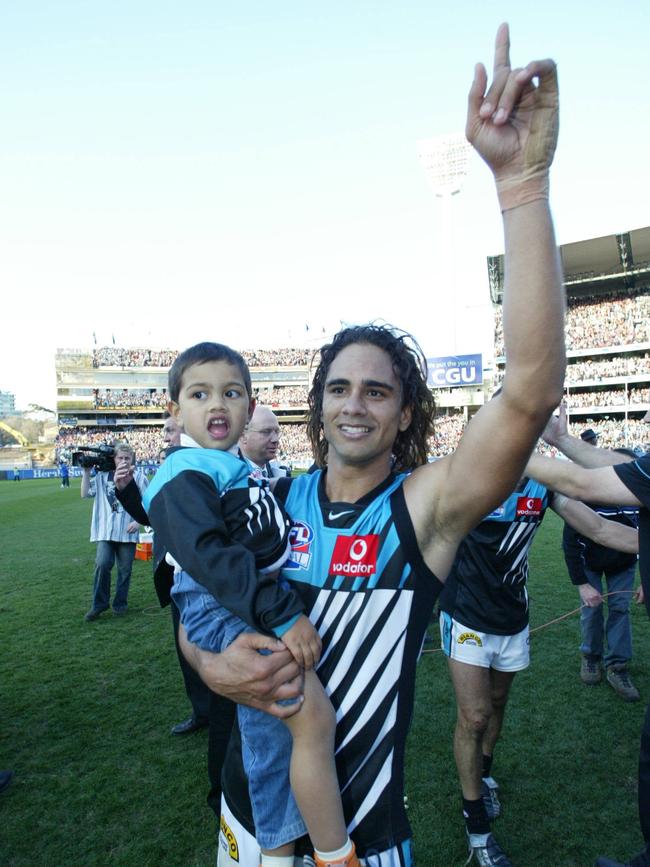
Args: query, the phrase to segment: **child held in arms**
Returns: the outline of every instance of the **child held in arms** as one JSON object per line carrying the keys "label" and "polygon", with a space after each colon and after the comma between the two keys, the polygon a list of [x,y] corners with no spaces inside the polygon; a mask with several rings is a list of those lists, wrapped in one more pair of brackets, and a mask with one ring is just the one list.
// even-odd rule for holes
{"label": "child held in arms", "polygon": [[250,477],[250,467],[236,447],[255,406],[248,367],[240,354],[221,343],[200,343],[179,354],[169,371],[169,411],[184,430],[180,447],[172,448],[143,498],[150,522],[175,569],[173,595],[189,640],[205,650],[221,653],[242,631],[257,631],[280,638],[305,671],[304,701],[298,713],[285,720],[294,741],[289,755],[284,738],[277,738],[278,720],[265,713],[242,705],[238,706],[243,755],[263,867],[293,867],[294,841],[307,831],[313,843],[317,867],[358,867],[359,863],[345,826],[334,760],[335,713],[313,668],[320,658],[321,641],[295,591],[276,576],[288,554],[290,521],[269,489]]}

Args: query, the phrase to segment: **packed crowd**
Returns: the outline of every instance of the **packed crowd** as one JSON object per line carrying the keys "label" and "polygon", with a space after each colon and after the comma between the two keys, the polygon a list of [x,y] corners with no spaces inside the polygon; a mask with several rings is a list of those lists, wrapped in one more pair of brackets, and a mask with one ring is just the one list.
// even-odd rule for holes
{"label": "packed crowd", "polygon": [[566,401],[569,408],[623,406],[628,403],[641,404],[648,403],[650,396],[650,391],[647,387],[629,388],[627,400],[625,389],[576,392],[571,391],[567,396]]}
{"label": "packed crowd", "polygon": [[429,440],[429,452],[432,457],[442,457],[453,452],[459,441],[465,427],[465,422],[462,416],[453,416],[440,416],[435,419],[434,435]]}
{"label": "packed crowd", "polygon": [[[118,440],[128,442],[135,450],[139,462],[157,462],[161,448],[162,436],[160,427],[155,427],[116,431],[99,428],[61,428],[56,440],[57,460],[70,460],[72,451],[81,446],[97,446]],[[577,437],[587,427],[593,428],[600,436],[599,444],[604,447],[613,448],[624,446],[635,448],[650,449],[648,426],[635,419],[621,420],[590,418],[570,423],[571,433]],[[281,431],[279,459],[284,463],[299,465],[309,464],[312,459],[312,452],[304,424],[282,424]],[[454,451],[465,427],[465,420],[459,415],[436,417],[434,436],[429,440],[429,449],[431,457],[442,457]],[[650,393],[648,389],[639,389],[636,397],[644,403],[650,402]],[[592,405],[587,401],[584,406]]]}
{"label": "packed crowd", "polygon": [[250,367],[283,366],[299,366],[310,365],[314,356],[314,350],[309,348],[299,348],[283,347],[285,348],[269,349],[239,350]]}
{"label": "packed crowd", "polygon": [[105,444],[111,444],[117,441],[126,442],[134,448],[138,462],[150,463],[157,462],[162,444],[162,428],[157,426],[153,427],[125,430],[118,430],[103,428],[92,428],[88,429],[79,427],[61,428],[56,439],[56,453],[57,463],[63,459],[69,462],[73,451],[82,446],[91,446],[95,447]]}
{"label": "packed crowd", "polygon": [[650,432],[648,425],[637,419],[616,419],[586,418],[574,422],[570,422],[569,427],[572,435],[579,436],[586,428],[592,428],[598,435],[598,445],[605,448],[617,448],[624,447],[638,449],[644,452],[650,450]]}
{"label": "packed crowd", "polygon": [[[650,430],[648,425],[637,419],[599,419],[588,418],[570,422],[570,432],[577,437],[587,428],[595,430],[599,437],[598,444],[606,448],[628,447],[637,449],[643,452],[650,451]],[[454,451],[464,430],[465,424],[462,416],[439,416],[435,422],[435,433],[429,442],[430,456],[441,457]],[[545,454],[558,455],[557,450],[540,442],[539,450]]]}
{"label": "packed crowd", "polygon": [[306,386],[290,386],[288,387],[277,387],[270,389],[257,391],[256,396],[258,403],[265,405],[274,407],[283,405],[296,406],[307,406],[308,390]]}
{"label": "packed crowd", "polygon": [[306,433],[306,425],[302,424],[293,425],[283,424],[280,429],[279,461],[283,463],[302,465],[310,465],[313,459],[312,449]]}
{"label": "packed crowd", "polygon": [[[650,341],[650,290],[644,290],[634,296],[630,296],[623,292],[615,292],[602,296],[588,296],[578,299],[569,299],[566,318],[566,341],[568,350],[595,348],[643,343]],[[495,309],[495,352],[497,356],[503,356],[503,335],[502,308],[498,305]]]}
{"label": "packed crowd", "polygon": [[146,389],[128,389],[96,389],[94,395],[94,405],[96,409],[107,408],[136,408],[145,407],[166,408],[168,400],[166,390]]}
{"label": "packed crowd", "polygon": [[[154,350],[143,348],[124,348],[112,346],[93,349],[93,367],[160,367],[167,368],[171,365],[178,354],[178,350]],[[309,348],[284,347],[273,349],[240,350],[249,367],[284,366],[299,366],[310,365],[315,358],[316,363],[319,355]]]}
{"label": "packed crowd", "polygon": [[566,380],[569,384],[579,383],[591,380],[599,380],[612,377],[631,376],[650,373],[650,354],[646,353],[642,356],[614,356],[601,360],[588,360],[571,362],[567,365]]}
{"label": "packed crowd", "polygon": [[[117,441],[126,442],[134,448],[138,463],[149,463],[158,461],[162,445],[162,427],[153,427],[123,430],[71,427],[61,428],[56,439],[56,462],[63,460],[70,462],[72,453],[81,446],[99,446],[103,444],[111,444]],[[311,447],[307,438],[305,424],[301,425],[281,425],[281,432],[279,458],[283,463],[298,464],[310,463],[312,458]]]}
{"label": "packed crowd", "polygon": [[[167,389],[94,389],[94,409],[115,408],[135,409],[140,408],[166,408],[168,401]],[[308,390],[305,386],[289,386],[287,387],[275,387],[271,389],[261,389],[256,392],[256,400],[264,405],[273,406],[287,405],[292,406],[306,406]]]}
{"label": "packed crowd", "polygon": [[168,367],[172,364],[178,353],[176,350],[154,350],[142,348],[129,349],[112,346],[93,349],[93,367]]}

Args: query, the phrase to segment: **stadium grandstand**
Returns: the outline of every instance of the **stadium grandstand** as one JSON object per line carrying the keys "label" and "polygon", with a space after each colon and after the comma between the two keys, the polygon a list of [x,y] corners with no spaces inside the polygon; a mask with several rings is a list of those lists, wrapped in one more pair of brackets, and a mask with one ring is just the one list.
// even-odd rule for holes
{"label": "stadium grandstand", "polygon": [[[590,426],[599,434],[601,446],[650,449],[650,429],[640,421],[650,406],[650,227],[564,245],[560,249],[567,296],[567,369],[565,392],[572,431],[577,434]],[[85,350],[57,350],[56,363],[58,436],[56,459],[67,458],[74,447],[126,439],[134,445],[141,461],[157,461],[166,402],[167,371],[178,351],[109,346]],[[490,295],[494,311],[494,367],[490,359],[484,372],[481,356],[428,360],[438,411],[435,434],[429,443],[432,458],[452,452],[468,420],[478,410],[501,380],[505,366],[502,329],[503,256],[489,256],[487,262]],[[297,466],[309,466],[312,457],[304,426],[313,349],[286,347],[275,349],[241,350],[249,365],[257,400],[273,409],[282,424],[281,459]]]}
{"label": "stadium grandstand", "polygon": [[[75,447],[125,440],[133,445],[141,462],[157,462],[162,440],[162,427],[167,401],[167,373],[177,354],[177,350],[168,349],[128,348],[109,346],[91,350],[59,349],[56,355],[57,413],[59,432],[57,438],[57,460],[68,459]],[[282,426],[280,458],[299,466],[311,464],[311,453],[304,426],[313,349],[287,347],[275,349],[258,349],[241,351],[250,367],[254,392],[258,402],[272,407]]]}
{"label": "stadium grandstand", "polygon": [[[565,395],[572,433],[578,435],[588,427],[599,434],[599,445],[615,448],[622,447],[650,450],[650,429],[641,420],[650,407],[650,227],[563,245],[560,249],[567,297],[566,335],[568,364],[565,384]],[[491,297],[495,313],[495,345],[496,367],[502,377],[505,365],[502,328],[503,256],[488,257],[488,271]]]}

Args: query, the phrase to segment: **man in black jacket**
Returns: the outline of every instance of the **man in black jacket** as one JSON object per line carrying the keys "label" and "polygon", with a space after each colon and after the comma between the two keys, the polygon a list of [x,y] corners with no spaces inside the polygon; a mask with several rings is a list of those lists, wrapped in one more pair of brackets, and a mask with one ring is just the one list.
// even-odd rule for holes
{"label": "man in black jacket", "polygon": [[[639,694],[629,675],[628,665],[632,657],[632,640],[630,616],[630,603],[634,585],[637,559],[636,555],[625,554],[592,542],[565,523],[562,541],[565,561],[572,583],[577,586],[583,606],[581,613],[581,651],[583,655],[580,672],[581,681],[589,686],[601,683],[604,664],[607,681],[617,694],[626,701],[639,701]],[[606,518],[628,526],[638,527],[638,509],[632,506],[609,506],[588,504],[593,509]],[[608,614],[605,625],[603,610],[603,577],[606,581]]]}
{"label": "man in black jacket", "polygon": [[[192,706],[192,715],[172,727],[171,734],[177,736],[190,734],[208,726],[210,712],[211,692],[188,663],[180,649],[178,642],[179,612],[175,605],[171,603],[170,591],[173,581],[173,568],[165,560],[166,551],[157,546],[154,534],[153,567],[154,584],[161,607],[170,606],[172,618],[175,645],[187,695]],[[133,481],[132,472],[118,468],[115,473],[116,496],[126,511],[141,524],[146,526],[149,522],[148,517],[143,508],[141,493]],[[164,429],[164,438],[166,446],[174,446],[179,444],[181,431],[172,417],[167,417]]]}

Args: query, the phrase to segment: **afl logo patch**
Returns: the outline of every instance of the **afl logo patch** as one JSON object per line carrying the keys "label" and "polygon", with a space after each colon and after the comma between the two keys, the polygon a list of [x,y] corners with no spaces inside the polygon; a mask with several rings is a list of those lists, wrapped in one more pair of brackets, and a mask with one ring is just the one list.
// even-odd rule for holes
{"label": "afl logo patch", "polygon": [[290,550],[289,557],[282,567],[286,570],[296,570],[300,569],[307,570],[311,560],[311,548],[314,538],[314,533],[312,528],[308,524],[298,521],[293,523],[289,533],[289,538]]}
{"label": "afl logo patch", "polygon": [[464,632],[457,638],[457,643],[462,645],[467,643],[468,644],[476,646],[481,647],[483,646],[481,638],[477,634],[473,632]]}
{"label": "afl logo patch", "polygon": [[239,862],[239,847],[235,836],[228,824],[227,824],[223,815],[220,816],[220,832],[221,844],[233,861]]}

